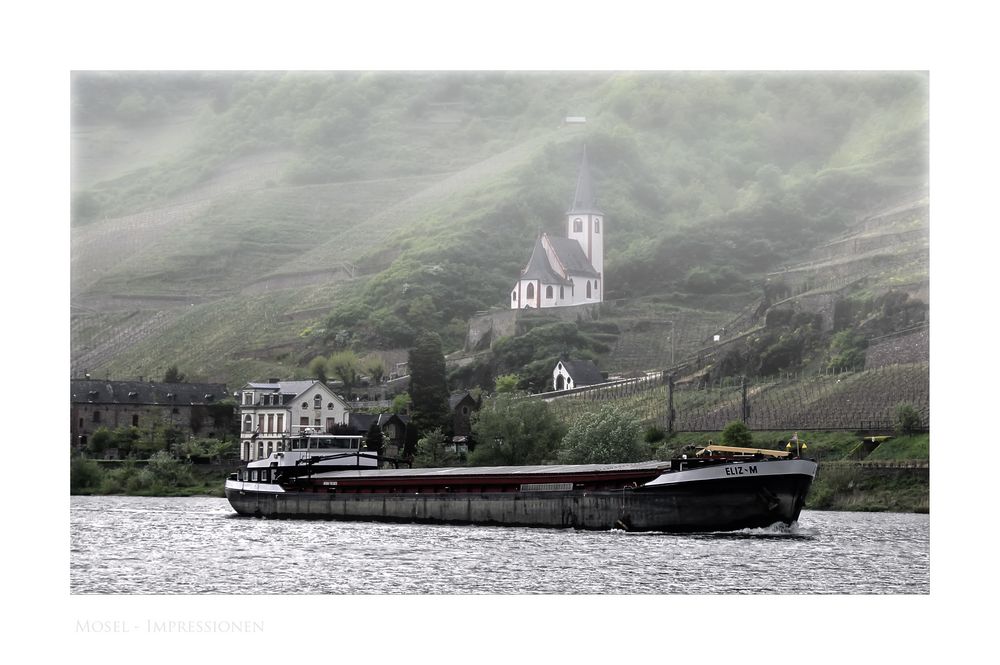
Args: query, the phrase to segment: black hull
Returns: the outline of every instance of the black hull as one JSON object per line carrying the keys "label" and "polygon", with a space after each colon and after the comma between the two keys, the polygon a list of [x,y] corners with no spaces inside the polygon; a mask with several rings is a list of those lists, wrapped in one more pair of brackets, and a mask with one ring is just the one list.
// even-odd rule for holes
{"label": "black hull", "polygon": [[789,475],[701,481],[668,486],[604,491],[581,491],[468,493],[364,494],[305,492],[260,492],[226,488],[226,497],[240,515],[274,518],[323,519],[426,523],[466,524],[606,530],[616,528],[634,531],[657,531],[682,533],[720,531],[767,527],[779,523],[788,525],[797,520],[812,480],[810,475]]}

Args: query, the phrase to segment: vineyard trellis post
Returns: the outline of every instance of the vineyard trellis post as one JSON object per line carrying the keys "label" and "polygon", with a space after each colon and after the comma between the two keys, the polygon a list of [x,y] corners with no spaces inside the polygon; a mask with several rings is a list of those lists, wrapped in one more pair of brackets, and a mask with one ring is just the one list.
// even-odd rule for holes
{"label": "vineyard trellis post", "polygon": [[667,433],[674,433],[675,420],[674,399],[674,378],[673,374],[667,374],[667,393],[668,399],[667,422]]}
{"label": "vineyard trellis post", "polygon": [[741,417],[743,424],[747,424],[749,417],[749,407],[748,400],[747,381],[746,376],[741,376],[741,401],[742,405],[741,410]]}

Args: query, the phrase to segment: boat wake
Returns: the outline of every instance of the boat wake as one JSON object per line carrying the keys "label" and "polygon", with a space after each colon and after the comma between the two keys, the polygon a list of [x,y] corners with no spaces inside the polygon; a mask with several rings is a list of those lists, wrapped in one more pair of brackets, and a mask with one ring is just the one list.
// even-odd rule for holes
{"label": "boat wake", "polygon": [[767,527],[757,528],[749,528],[733,531],[705,533],[700,535],[712,538],[752,538],[756,539],[767,538],[787,538],[810,539],[818,535],[817,529],[801,526],[796,521],[789,526],[779,522]]}

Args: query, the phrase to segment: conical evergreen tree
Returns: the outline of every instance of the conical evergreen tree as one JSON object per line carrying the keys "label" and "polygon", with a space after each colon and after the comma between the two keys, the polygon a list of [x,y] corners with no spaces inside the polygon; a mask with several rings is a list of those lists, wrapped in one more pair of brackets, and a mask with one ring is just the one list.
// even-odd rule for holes
{"label": "conical evergreen tree", "polygon": [[421,434],[437,428],[447,429],[448,403],[448,391],[446,382],[445,363],[440,337],[434,332],[423,332],[418,335],[409,353],[410,387],[412,422]]}

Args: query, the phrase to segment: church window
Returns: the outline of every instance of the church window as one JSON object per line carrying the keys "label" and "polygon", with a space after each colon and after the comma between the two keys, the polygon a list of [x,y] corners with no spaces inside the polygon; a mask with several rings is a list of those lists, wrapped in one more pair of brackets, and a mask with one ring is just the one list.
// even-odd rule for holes
{"label": "church window", "polygon": [[546,299],[551,299],[553,296],[553,289],[551,285],[546,287]]}
{"label": "church window", "polygon": [[530,300],[530,299],[534,298],[534,285],[529,283],[526,290],[526,298]]}
{"label": "church window", "polygon": [[582,232],[583,228],[582,219],[576,218],[573,223],[574,232]]}
{"label": "church window", "polygon": [[594,232],[596,233],[600,233],[600,220],[595,218],[594,223]]}
{"label": "church window", "polygon": [[517,292],[516,290],[512,292],[512,301],[515,302],[517,301]]}
{"label": "church window", "polygon": [[560,299],[564,299],[565,298],[564,291],[564,287],[562,286],[560,286]]}
{"label": "church window", "polygon": [[589,280],[587,281],[586,292],[586,297],[589,298],[593,295],[592,294],[591,284]]}
{"label": "church window", "polygon": [[321,409],[322,407],[322,397],[319,393],[314,396],[314,408],[317,409]]}

